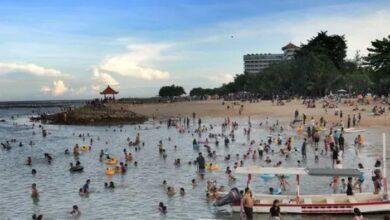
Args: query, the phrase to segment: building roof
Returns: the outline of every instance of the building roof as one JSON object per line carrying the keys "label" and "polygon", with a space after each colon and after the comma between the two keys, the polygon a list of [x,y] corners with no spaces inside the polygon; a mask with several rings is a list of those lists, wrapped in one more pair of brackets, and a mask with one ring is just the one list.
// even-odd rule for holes
{"label": "building roof", "polygon": [[116,94],[120,93],[118,92],[113,89],[108,85],[106,89],[105,89],[101,92],[99,93],[103,95],[112,94]]}
{"label": "building roof", "polygon": [[286,46],[282,47],[282,50],[291,49],[299,48],[299,47],[291,43],[287,44]]}

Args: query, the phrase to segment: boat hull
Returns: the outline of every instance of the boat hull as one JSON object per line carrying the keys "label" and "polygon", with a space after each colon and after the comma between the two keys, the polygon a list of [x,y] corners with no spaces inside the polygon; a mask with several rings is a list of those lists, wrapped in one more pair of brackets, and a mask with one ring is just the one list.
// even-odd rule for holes
{"label": "boat hull", "polygon": [[[380,195],[366,194],[361,194],[354,196],[347,196],[344,194],[335,194],[331,195],[327,195],[319,196],[321,195],[304,196],[300,198],[300,203],[298,204],[292,201],[292,197],[288,196],[255,195],[255,203],[253,209],[254,213],[269,213],[273,200],[278,199],[280,202],[281,213],[302,214],[352,214],[354,209],[355,208],[359,208],[362,213],[379,213],[390,212],[390,200],[382,200]],[[232,208],[233,212],[241,212],[241,208],[240,204],[232,204]]]}
{"label": "boat hull", "polygon": [[[300,205],[280,205],[281,213],[302,214],[352,214],[354,209],[355,208],[359,208],[362,213],[381,213],[390,212],[390,202],[379,202],[381,203],[365,204],[328,204],[324,205],[322,204]],[[268,213],[272,205],[264,204],[265,205],[260,204],[256,204],[253,209],[254,213]],[[241,212],[241,208],[240,205],[232,205],[233,212]]]}

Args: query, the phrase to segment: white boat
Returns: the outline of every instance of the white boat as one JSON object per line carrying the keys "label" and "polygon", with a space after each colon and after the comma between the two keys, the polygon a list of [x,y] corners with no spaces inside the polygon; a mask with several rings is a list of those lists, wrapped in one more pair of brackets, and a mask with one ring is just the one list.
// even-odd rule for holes
{"label": "white boat", "polygon": [[[255,199],[253,210],[256,213],[268,213],[274,200],[279,200],[280,204],[281,213],[308,214],[352,214],[354,209],[355,208],[359,208],[362,213],[379,213],[390,212],[390,201],[388,197],[387,190],[386,169],[383,169],[383,179],[384,185],[383,192],[378,194],[368,193],[356,193],[351,196],[344,194],[300,195],[299,180],[301,175],[322,176],[348,176],[356,177],[361,175],[361,171],[357,169],[334,169],[322,168],[310,169],[298,167],[296,168],[281,168],[252,166],[250,167],[240,167],[236,169],[235,174],[247,174],[249,179],[251,179],[251,175],[268,175],[272,174],[277,175],[296,175],[297,185],[296,195],[284,195],[254,194],[254,201]],[[235,203],[231,204],[232,210],[235,212],[241,212],[242,210],[240,200]],[[383,150],[385,159],[386,158],[385,145]],[[383,163],[383,167],[386,167],[386,162],[384,159]],[[385,136],[383,135],[384,144],[385,142]]]}

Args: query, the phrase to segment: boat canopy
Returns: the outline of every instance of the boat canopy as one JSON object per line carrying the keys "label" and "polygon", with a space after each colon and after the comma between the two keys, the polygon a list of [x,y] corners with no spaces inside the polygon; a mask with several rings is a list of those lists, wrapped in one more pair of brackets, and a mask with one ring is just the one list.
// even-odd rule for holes
{"label": "boat canopy", "polygon": [[323,168],[310,168],[312,169],[308,169],[308,174],[314,176],[354,176],[356,177],[361,175],[361,171],[360,171],[357,169],[341,169]]}
{"label": "boat canopy", "polygon": [[238,167],[235,171],[235,173],[240,174],[261,174],[259,175],[265,174],[288,175],[301,175],[324,176],[360,176],[362,172],[357,169],[344,169],[322,168],[311,168],[293,167],[289,167],[285,168],[281,167],[268,167],[252,166],[247,167]]}
{"label": "boat canopy", "polygon": [[236,168],[235,173],[240,174],[270,174],[289,175],[308,175],[307,170],[304,168],[299,167],[295,168],[291,168],[273,167],[266,167],[254,166],[251,166],[247,167],[240,167]]}

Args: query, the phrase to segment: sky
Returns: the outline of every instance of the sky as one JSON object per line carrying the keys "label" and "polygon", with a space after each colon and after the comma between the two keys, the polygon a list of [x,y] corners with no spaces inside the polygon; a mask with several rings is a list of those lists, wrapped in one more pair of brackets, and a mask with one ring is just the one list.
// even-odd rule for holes
{"label": "sky", "polygon": [[86,99],[99,97],[99,92],[108,84],[119,91],[119,97],[145,97],[156,96],[161,86],[174,84],[183,86],[188,93],[193,87],[217,87],[232,80],[235,75],[243,72],[243,55],[249,53],[281,53],[281,47],[291,42],[299,46],[320,31],[326,31],[330,34],[346,35],[348,49],[347,56],[352,59],[357,51],[364,56],[372,40],[384,38],[390,34],[390,1],[328,0],[282,0],[278,1],[246,0],[153,0],[115,0],[111,1],[101,0],[50,0],[17,0],[0,0],[0,101],[24,100]]}

